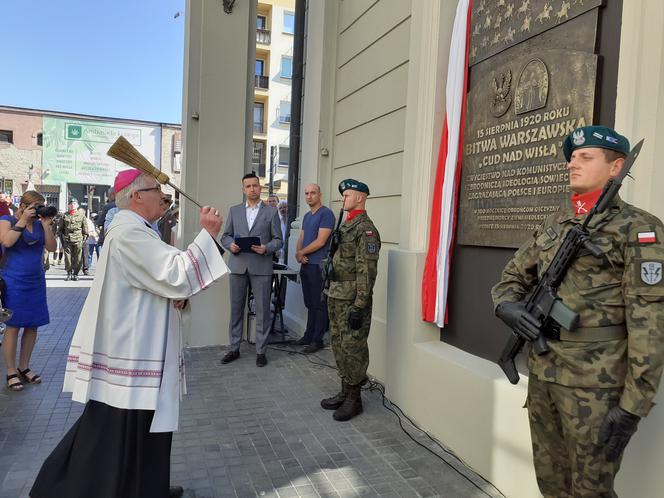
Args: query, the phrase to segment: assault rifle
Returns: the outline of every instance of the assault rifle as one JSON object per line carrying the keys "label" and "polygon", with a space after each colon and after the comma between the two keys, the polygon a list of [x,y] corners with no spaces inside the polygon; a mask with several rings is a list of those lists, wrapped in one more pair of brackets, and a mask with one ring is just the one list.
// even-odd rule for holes
{"label": "assault rifle", "polygon": [[[557,295],[558,288],[565,276],[568,269],[577,257],[580,249],[584,248],[596,257],[601,257],[602,252],[590,239],[590,234],[587,227],[594,215],[602,213],[607,209],[619,190],[624,179],[638,156],[644,141],[642,139],[629,153],[618,176],[609,180],[603,189],[595,205],[588,214],[581,225],[576,225],[569,230],[548,267],[539,279],[538,284],[528,296],[525,305],[525,310],[541,323],[540,330],[555,324],[572,332],[577,327],[579,319],[578,314],[565,305]],[[527,341],[519,335],[513,332],[500,357],[498,363],[512,385],[519,383],[519,376],[514,360]],[[533,345],[538,355],[546,355],[550,350],[541,331]]]}
{"label": "assault rifle", "polygon": [[333,259],[334,255],[338,249],[340,241],[340,226],[343,220],[344,206],[340,210],[336,226],[331,235],[331,243],[329,252],[326,258],[323,262],[322,269],[322,274],[324,285],[324,289],[329,289],[330,281],[334,271],[333,264]]}

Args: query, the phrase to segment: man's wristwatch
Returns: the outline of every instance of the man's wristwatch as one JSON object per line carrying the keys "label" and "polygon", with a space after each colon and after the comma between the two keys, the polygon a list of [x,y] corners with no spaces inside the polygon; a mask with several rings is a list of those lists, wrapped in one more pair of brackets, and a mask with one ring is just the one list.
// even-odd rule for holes
{"label": "man's wristwatch", "polygon": [[15,225],[11,227],[11,230],[15,231],[20,233],[24,231],[26,227],[24,226],[19,226]]}

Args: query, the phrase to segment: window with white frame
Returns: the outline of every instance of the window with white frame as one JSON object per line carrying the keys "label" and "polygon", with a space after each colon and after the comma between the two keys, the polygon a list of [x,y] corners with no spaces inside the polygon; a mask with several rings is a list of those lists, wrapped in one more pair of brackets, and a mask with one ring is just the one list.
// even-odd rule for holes
{"label": "window with white frame", "polygon": [[172,136],[172,168],[175,173],[180,173],[181,171],[182,141],[180,133],[177,133]]}
{"label": "window with white frame", "polygon": [[281,78],[292,78],[292,57],[288,56],[281,56]]}
{"label": "window with white frame", "polygon": [[294,34],[295,26],[295,15],[293,12],[285,11],[283,21],[283,33],[290,34]]}
{"label": "window with white frame", "polygon": [[279,109],[279,123],[283,124],[287,124],[291,122],[291,101],[281,101]]}

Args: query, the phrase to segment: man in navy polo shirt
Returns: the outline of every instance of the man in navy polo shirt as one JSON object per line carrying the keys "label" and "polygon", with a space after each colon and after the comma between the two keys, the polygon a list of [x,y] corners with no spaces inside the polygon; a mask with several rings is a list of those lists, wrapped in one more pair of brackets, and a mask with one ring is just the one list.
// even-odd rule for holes
{"label": "man in navy polo shirt", "polygon": [[303,337],[295,343],[299,345],[307,345],[302,351],[306,353],[314,353],[323,347],[323,336],[329,325],[327,307],[323,297],[323,282],[320,269],[321,262],[327,257],[330,248],[331,234],[335,224],[335,217],[333,212],[321,203],[321,192],[318,184],[310,184],[305,187],[305,199],[311,211],[304,215],[301,232],[297,243],[296,260],[301,264],[300,273],[304,302],[308,312],[307,326]]}

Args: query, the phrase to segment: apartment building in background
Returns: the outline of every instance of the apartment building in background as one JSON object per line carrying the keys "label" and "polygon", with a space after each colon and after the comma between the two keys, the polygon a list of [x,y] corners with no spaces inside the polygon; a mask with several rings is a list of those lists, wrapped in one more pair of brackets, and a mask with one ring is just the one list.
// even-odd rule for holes
{"label": "apartment building in background", "polygon": [[295,0],[258,0],[256,15],[256,50],[254,82],[252,168],[261,178],[265,193],[271,189],[284,200],[288,190],[289,143],[291,115],[291,84],[293,68],[293,54],[295,19]]}

